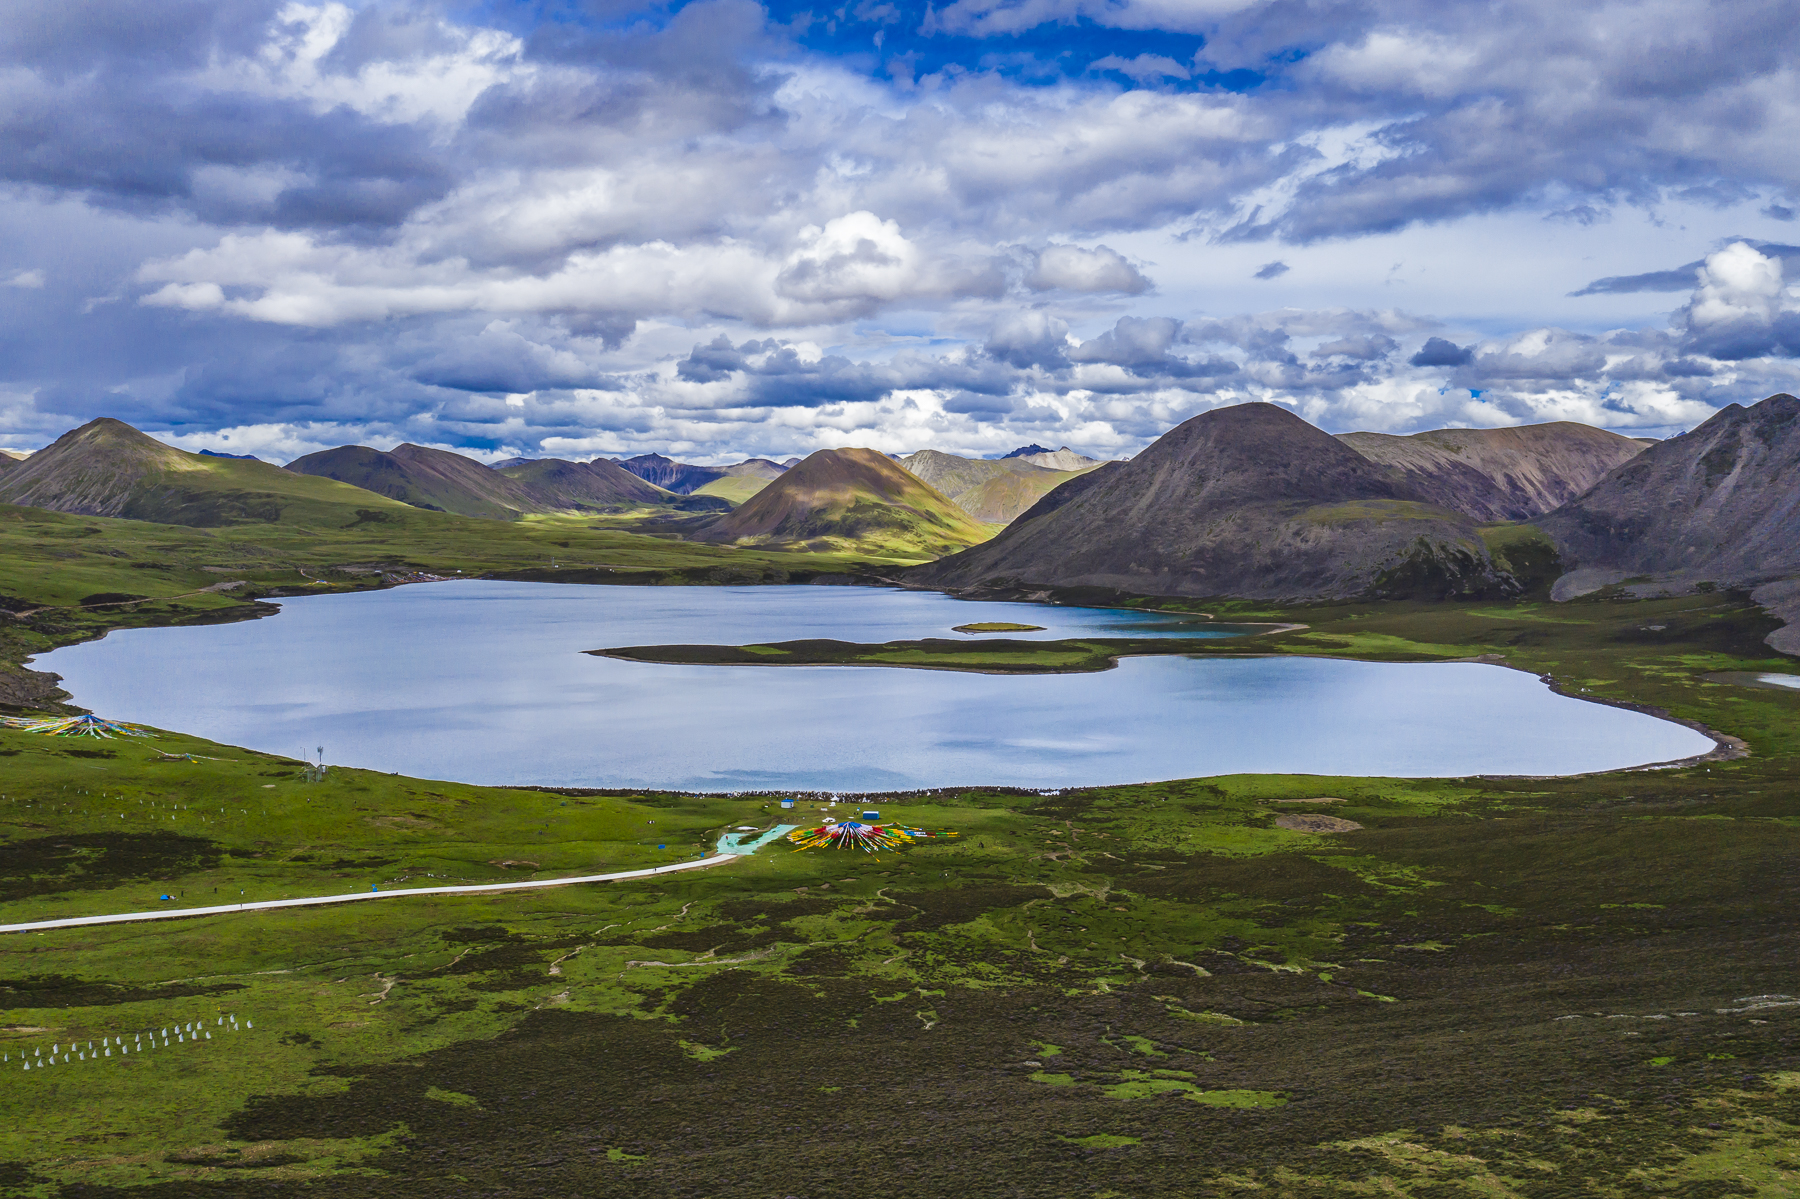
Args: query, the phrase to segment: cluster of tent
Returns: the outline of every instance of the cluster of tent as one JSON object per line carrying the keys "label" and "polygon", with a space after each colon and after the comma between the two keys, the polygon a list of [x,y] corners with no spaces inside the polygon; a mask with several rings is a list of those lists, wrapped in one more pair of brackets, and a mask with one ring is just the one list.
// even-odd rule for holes
{"label": "cluster of tent", "polygon": [[84,736],[110,739],[116,736],[139,737],[154,737],[151,733],[135,727],[87,714],[72,717],[40,719],[9,717],[0,717],[0,726],[51,736]]}
{"label": "cluster of tent", "polygon": [[[128,1042],[126,1035],[102,1037],[98,1046],[91,1040],[86,1042],[52,1043],[47,1055],[41,1047],[30,1053],[21,1053],[21,1068],[25,1070],[42,1070],[54,1065],[121,1056],[170,1045],[213,1040],[204,1019],[133,1034]],[[240,1024],[235,1015],[216,1016],[212,1027],[222,1031],[237,1031],[254,1028],[253,1022],[246,1020]],[[0,1054],[0,1066],[10,1062],[11,1053]]]}
{"label": "cluster of tent", "polygon": [[786,838],[800,850],[823,848],[851,849],[858,848],[871,853],[883,849],[900,849],[922,840],[958,836],[954,831],[941,834],[894,824],[866,824],[855,820],[827,823],[817,827],[796,829]]}

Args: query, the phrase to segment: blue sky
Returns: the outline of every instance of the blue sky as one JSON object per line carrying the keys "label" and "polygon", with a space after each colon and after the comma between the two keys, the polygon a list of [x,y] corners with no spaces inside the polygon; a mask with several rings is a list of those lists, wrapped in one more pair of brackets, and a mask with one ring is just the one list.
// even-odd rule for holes
{"label": "blue sky", "polygon": [[114,415],[183,445],[288,459],[332,444],[422,442],[490,457],[664,454],[709,463],[846,445],[994,454],[1028,442],[1128,455],[1180,420],[1220,404],[1272,399],[1335,432],[1577,420],[1655,436],[1691,427],[1722,405],[1794,389],[1800,339],[1799,3],[1416,3],[1405,0],[868,0],[834,7],[719,0],[653,6],[605,0],[444,5],[273,0],[15,0],[0,31],[0,444],[30,449],[94,415]]}

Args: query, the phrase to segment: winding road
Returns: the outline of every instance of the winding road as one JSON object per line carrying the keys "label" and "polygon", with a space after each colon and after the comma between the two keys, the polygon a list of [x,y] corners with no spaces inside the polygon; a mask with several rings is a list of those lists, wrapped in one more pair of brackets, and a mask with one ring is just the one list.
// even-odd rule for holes
{"label": "winding road", "polygon": [[163,909],[0,925],[0,933],[15,933],[129,922],[170,919],[415,896],[511,891],[643,878],[724,864],[746,855],[743,851],[733,852],[726,850],[704,858],[657,867],[613,873],[550,879],[363,892],[178,909]]}

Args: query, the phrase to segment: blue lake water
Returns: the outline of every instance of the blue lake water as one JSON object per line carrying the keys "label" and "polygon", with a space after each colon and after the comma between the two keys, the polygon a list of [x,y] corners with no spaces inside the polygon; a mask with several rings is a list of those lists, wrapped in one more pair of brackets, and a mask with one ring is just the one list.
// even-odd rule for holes
{"label": "blue lake water", "polygon": [[1579,773],[1675,759],[1708,751],[1711,740],[1679,724],[1554,694],[1532,675],[1480,663],[1378,664],[1307,658],[1136,658],[1094,675],[1004,676],[858,667],[728,667],[643,664],[589,656],[585,649],[664,643],[736,644],[805,638],[869,641],[956,635],[953,625],[1000,620],[1046,626],[1029,637],[1227,633],[1140,612],[956,601],[940,594],[851,587],[669,588],[460,581],[352,595],[293,598],[272,618],[221,626],[123,631],[38,658],[37,668],[57,671],[78,702],[104,716],[198,734],[222,742],[298,757],[323,744],[327,762],[477,783],[724,790],[797,789],[876,791],[973,784],[1051,788],[1247,772],[1404,776]]}

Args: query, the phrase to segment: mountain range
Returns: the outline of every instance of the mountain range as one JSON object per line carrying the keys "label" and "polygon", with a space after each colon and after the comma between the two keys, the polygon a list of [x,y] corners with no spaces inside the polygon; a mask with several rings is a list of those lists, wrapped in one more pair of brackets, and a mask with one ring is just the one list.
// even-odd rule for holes
{"label": "mountain range", "polygon": [[1470,516],[1431,503],[1400,475],[1275,404],[1252,403],[1213,410],[1180,424],[1130,461],[1105,464],[1056,488],[989,542],[908,572],[908,581],[962,590],[1043,586],[1104,588],[1134,594],[1292,599],[1369,595],[1446,596],[1506,591],[1509,581]]}
{"label": "mountain range", "polygon": [[608,459],[579,463],[556,459],[512,459],[495,469],[453,452],[407,443],[385,453],[361,446],[340,447],[308,455],[289,463],[286,470],[348,483],[416,507],[487,519],[513,519],[526,514],[565,511],[600,511],[634,505],[668,505],[689,511],[727,504],[688,500],[647,482]]}
{"label": "mountain range", "polygon": [[760,458],[718,469],[690,495],[676,495],[615,462],[514,459],[494,469],[458,454],[410,444],[385,452],[351,445],[310,455],[282,468],[250,458],[182,452],[109,417],[93,420],[22,460],[0,455],[0,501],[80,514],[209,527],[251,522],[342,524],[408,506],[496,520],[529,514],[632,510],[698,541],[860,550],[892,557],[939,558],[907,573],[914,584],[978,595],[1083,586],[1134,594],[1306,601],[1369,597],[1500,597],[1554,584],[1557,599],[1614,586],[1640,594],[1712,584],[1743,589],[1789,623],[1770,643],[1800,654],[1800,400],[1783,393],[1748,407],[1732,404],[1686,435],[1651,444],[1566,422],[1499,430],[1442,430],[1402,437],[1360,432],[1332,437],[1277,405],[1254,403],[1210,411],[1180,424],[1134,458],[1065,472],[1038,463],[1042,447],[989,461],[925,450],[898,460],[867,449],[826,450],[787,464]]}

